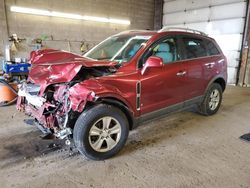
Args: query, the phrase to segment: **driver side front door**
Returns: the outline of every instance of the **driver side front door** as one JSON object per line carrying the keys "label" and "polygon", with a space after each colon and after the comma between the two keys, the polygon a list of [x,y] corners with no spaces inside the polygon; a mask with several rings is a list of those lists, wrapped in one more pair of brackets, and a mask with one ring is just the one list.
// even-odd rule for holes
{"label": "driver side front door", "polygon": [[172,110],[176,108],[181,108],[184,100],[184,96],[185,92],[183,88],[185,73],[185,68],[182,62],[178,60],[179,56],[177,46],[177,40],[174,38],[168,38],[163,39],[148,50],[152,50],[151,55],[161,57],[163,61],[164,65],[162,67],[158,68],[151,67],[142,75],[139,76],[141,90],[140,105],[140,110],[142,117],[145,116],[147,120],[147,116],[150,120],[154,114],[158,116]]}

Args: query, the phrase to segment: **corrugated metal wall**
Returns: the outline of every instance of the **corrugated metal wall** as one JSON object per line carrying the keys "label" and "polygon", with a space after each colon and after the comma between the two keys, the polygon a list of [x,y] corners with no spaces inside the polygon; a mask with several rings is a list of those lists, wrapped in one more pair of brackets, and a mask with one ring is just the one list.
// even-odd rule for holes
{"label": "corrugated metal wall", "polygon": [[165,0],[163,10],[163,26],[180,27],[185,27],[199,30],[204,32],[215,39],[218,43],[227,57],[228,59],[228,84],[235,84],[239,64],[240,52],[242,46],[242,42],[243,34],[246,12],[246,8],[247,4],[245,0]]}

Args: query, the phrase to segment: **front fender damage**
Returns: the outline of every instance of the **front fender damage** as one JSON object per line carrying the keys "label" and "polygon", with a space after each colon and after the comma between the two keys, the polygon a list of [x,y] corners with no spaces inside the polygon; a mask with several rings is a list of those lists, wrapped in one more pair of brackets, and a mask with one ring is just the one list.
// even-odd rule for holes
{"label": "front fender damage", "polygon": [[69,89],[69,97],[71,104],[71,108],[73,111],[82,112],[88,100],[94,102],[97,98],[94,92],[86,88],[83,84],[79,83]]}

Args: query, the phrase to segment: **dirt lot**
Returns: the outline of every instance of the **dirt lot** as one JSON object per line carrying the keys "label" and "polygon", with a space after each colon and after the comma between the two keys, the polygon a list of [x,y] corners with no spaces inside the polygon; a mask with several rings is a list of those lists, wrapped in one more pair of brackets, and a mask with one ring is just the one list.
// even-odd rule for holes
{"label": "dirt lot", "polygon": [[250,187],[250,142],[246,142],[239,139],[241,135],[250,132],[250,88],[246,88],[228,87],[224,96],[223,106],[217,114],[211,117],[204,117],[192,112],[186,112],[175,114],[151,123],[146,124],[131,132],[125,148],[115,157],[109,160],[103,161],[90,161],[76,153],[71,151],[59,141],[44,141],[39,138],[40,132],[34,127],[23,124],[24,114],[16,112],[14,106],[0,109],[0,187],[21,187],[25,188],[44,187],[62,188],[67,187],[169,187],[220,187],[234,188],[241,187]]}

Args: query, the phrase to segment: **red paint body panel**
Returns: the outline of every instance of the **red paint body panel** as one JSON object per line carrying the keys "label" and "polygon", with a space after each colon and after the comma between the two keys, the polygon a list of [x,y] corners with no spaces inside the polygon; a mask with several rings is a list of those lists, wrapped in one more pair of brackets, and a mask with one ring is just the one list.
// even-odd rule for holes
{"label": "red paint body panel", "polygon": [[70,64],[66,64],[68,65],[61,64],[55,65],[32,65],[28,79],[28,81],[32,81],[31,82],[41,86],[41,89],[40,94],[42,95],[47,87],[48,85],[53,84],[67,82],[71,81],[79,71],[81,69],[82,65],[74,63]]}
{"label": "red paint body panel", "polygon": [[43,50],[35,51],[31,52],[30,63],[33,65],[43,65],[47,66],[54,65],[59,65],[64,64],[62,65],[72,64],[81,65],[87,67],[106,66],[113,66],[117,64],[117,62],[103,61],[98,61],[80,56],[69,52],[57,50],[50,49],[47,49]]}
{"label": "red paint body panel", "polygon": [[137,116],[140,114],[135,110],[136,108],[136,84],[138,80],[138,71],[126,72],[117,71],[115,74],[94,79],[87,80],[82,83],[83,86],[94,92],[97,96],[105,98],[110,98],[117,99],[122,102],[131,109],[135,116]]}
{"label": "red paint body panel", "polygon": [[165,65],[161,68],[153,68],[149,70],[144,75],[140,75],[140,79],[142,87],[141,100],[141,114],[145,114],[174,104],[179,103],[184,100],[185,90],[183,84],[183,78],[177,77],[176,73],[184,69],[182,63],[174,63]]}
{"label": "red paint body panel", "polygon": [[84,108],[87,101],[93,101],[95,96],[92,92],[91,90],[87,89],[87,87],[85,87],[83,83],[79,83],[69,89],[69,98],[71,102],[71,106],[72,110],[80,112],[82,112]]}

